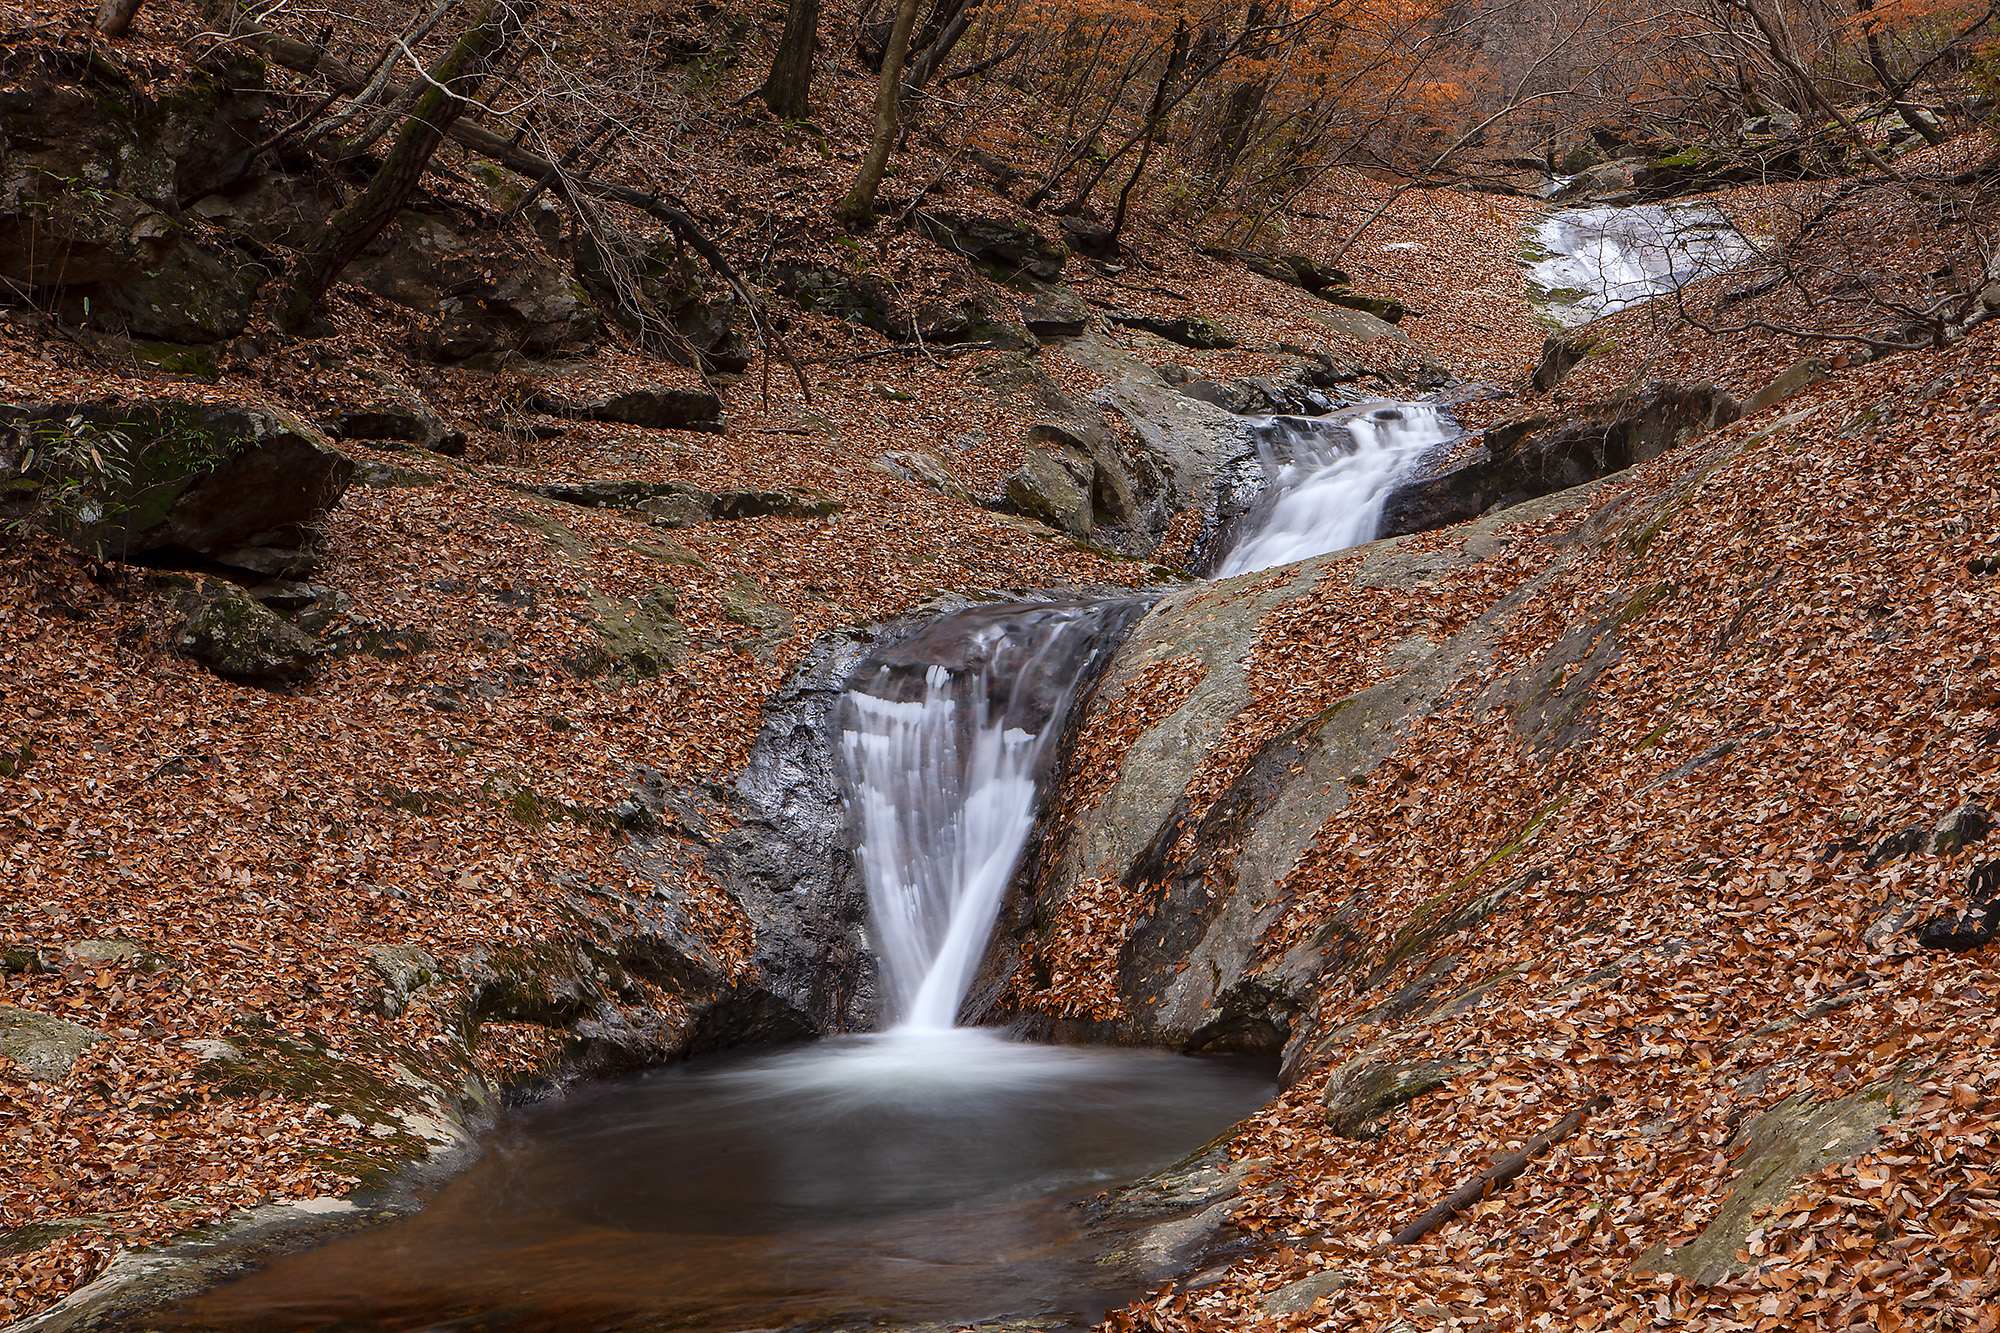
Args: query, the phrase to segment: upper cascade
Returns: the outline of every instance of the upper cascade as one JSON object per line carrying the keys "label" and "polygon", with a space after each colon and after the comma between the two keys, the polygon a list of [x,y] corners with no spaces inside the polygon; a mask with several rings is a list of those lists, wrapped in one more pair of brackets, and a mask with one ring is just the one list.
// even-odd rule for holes
{"label": "upper cascade", "polygon": [[1258,450],[1268,479],[1262,499],[1235,525],[1242,534],[1216,565],[1214,577],[1225,578],[1291,563],[1370,541],[1375,537],[1386,499],[1410,468],[1433,446],[1459,433],[1455,424],[1434,404],[1400,402],[1384,403],[1333,424],[1310,418],[1277,418],[1258,437]]}
{"label": "upper cascade", "polygon": [[1735,267],[1756,252],[1756,245],[1716,210],[1702,205],[1657,204],[1625,207],[1595,207],[1551,212],[1536,225],[1535,238],[1550,254],[1530,267],[1530,279],[1554,298],[1543,311],[1566,325],[1577,325],[1676,290],[1700,278]]}

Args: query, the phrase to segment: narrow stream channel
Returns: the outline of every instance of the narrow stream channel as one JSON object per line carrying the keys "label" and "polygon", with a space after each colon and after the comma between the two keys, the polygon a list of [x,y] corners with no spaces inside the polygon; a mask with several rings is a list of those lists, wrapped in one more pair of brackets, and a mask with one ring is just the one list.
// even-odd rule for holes
{"label": "narrow stream channel", "polygon": [[[417,1215],[291,1256],[147,1320],[152,1329],[343,1333],[814,1329],[1031,1319],[1038,1328],[1088,1324],[1136,1293],[1131,1274],[1102,1262],[1111,1237],[1089,1231],[1074,1201],[1174,1162],[1255,1109],[1273,1092],[1267,1063],[1144,1051],[1033,1046],[956,1024],[959,1010],[1036,817],[1037,798],[1079,683],[1144,604],[1127,600],[987,606],[940,618],[857,671],[836,725],[857,824],[886,1005],[885,1030],[783,1051],[697,1060],[510,1113],[486,1140],[484,1156]],[[1393,482],[1448,428],[1433,406],[1383,403],[1345,424],[1291,422],[1262,454],[1268,484],[1220,565],[1224,574],[1267,568],[1371,539]]]}

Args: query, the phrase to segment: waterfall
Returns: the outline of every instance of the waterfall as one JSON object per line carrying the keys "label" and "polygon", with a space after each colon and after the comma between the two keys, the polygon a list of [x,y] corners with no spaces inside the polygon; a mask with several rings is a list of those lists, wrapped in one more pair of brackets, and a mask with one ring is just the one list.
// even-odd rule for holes
{"label": "waterfall", "polygon": [[862,838],[860,854],[890,1017],[899,1031],[950,1030],[977,968],[1003,895],[1035,824],[1037,787],[1080,681],[1116,637],[1105,632],[1134,619],[1142,603],[1116,601],[985,607],[942,617],[857,672],[846,697],[840,740]]}
{"label": "waterfall", "polygon": [[1373,540],[1386,499],[1410,467],[1434,445],[1457,433],[1455,425],[1433,404],[1392,403],[1331,423],[1295,418],[1276,418],[1259,437],[1259,453],[1268,479],[1262,500],[1233,525],[1240,534],[1216,567],[1214,577],[1223,578],[1291,563]]}
{"label": "waterfall", "polygon": [[[838,728],[859,850],[890,1032],[907,1039],[951,1031],[983,957],[989,933],[1035,824],[1039,788],[1080,683],[1146,604],[1128,599],[1085,603],[1016,604],[977,608],[940,617],[863,663],[850,680]],[[1335,423],[1281,417],[1263,426],[1259,447],[1268,482],[1262,500],[1234,525],[1242,535],[1217,570],[1224,577],[1308,558],[1373,539],[1386,497],[1412,464],[1456,427],[1432,404],[1384,403]]]}

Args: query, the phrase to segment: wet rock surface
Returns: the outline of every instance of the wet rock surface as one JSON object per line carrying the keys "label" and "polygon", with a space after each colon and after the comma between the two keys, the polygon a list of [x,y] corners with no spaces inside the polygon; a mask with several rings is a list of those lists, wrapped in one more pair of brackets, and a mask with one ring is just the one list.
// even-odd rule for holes
{"label": "wet rock surface", "polygon": [[1644,462],[1737,418],[1742,411],[1734,401],[1711,386],[1655,382],[1637,394],[1594,405],[1566,406],[1557,414],[1521,418],[1487,430],[1478,454],[1439,470],[1422,471],[1397,489],[1385,506],[1380,531],[1383,537],[1425,531],[1476,517],[1494,507],[1564,490]]}

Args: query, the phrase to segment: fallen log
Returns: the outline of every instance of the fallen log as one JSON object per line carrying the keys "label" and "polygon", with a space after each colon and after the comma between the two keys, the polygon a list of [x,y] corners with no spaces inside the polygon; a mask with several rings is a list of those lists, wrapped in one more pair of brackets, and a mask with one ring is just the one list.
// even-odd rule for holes
{"label": "fallen log", "polygon": [[1494,1164],[1408,1225],[1373,1252],[1378,1255],[1392,1248],[1415,1243],[1507,1185],[1538,1157],[1575,1133],[1589,1114],[1606,1109],[1611,1103],[1611,1097],[1599,1094],[1577,1107],[1549,1130],[1531,1140],[1519,1151]]}

